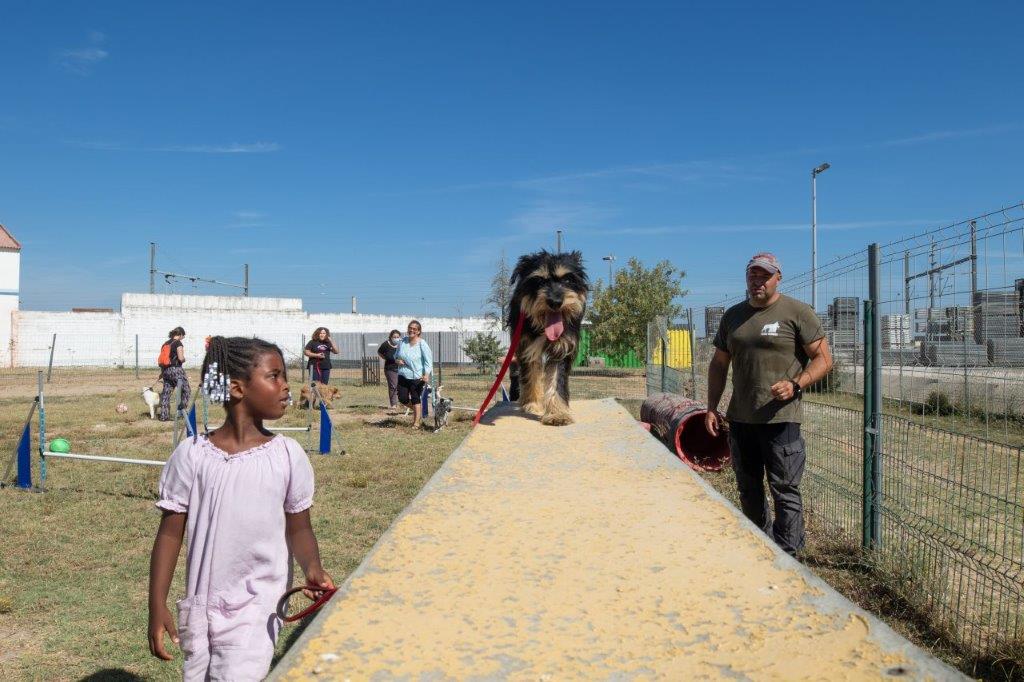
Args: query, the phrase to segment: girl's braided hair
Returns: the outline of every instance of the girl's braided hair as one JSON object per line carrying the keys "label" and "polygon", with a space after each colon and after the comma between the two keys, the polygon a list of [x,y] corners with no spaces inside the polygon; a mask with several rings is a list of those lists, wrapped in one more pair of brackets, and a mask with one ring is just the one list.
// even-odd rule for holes
{"label": "girl's braided hair", "polygon": [[232,377],[247,380],[251,377],[251,372],[262,355],[275,352],[284,361],[283,352],[277,345],[254,337],[232,337],[214,336],[209,339],[207,351],[202,364],[201,373],[203,391],[211,402],[228,402],[227,390]]}

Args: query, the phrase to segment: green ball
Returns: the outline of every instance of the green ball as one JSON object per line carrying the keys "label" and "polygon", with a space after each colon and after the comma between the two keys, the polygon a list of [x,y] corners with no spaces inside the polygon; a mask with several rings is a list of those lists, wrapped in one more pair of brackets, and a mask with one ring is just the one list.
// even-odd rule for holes
{"label": "green ball", "polygon": [[48,447],[49,451],[57,453],[69,453],[71,449],[70,443],[66,439],[60,438],[51,440]]}

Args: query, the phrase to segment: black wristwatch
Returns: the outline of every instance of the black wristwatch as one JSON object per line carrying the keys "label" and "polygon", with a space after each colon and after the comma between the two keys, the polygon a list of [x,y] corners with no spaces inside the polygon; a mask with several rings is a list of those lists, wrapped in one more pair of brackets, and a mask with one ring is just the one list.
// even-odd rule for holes
{"label": "black wristwatch", "polygon": [[791,380],[790,382],[792,385],[794,393],[793,396],[795,398],[802,398],[802,389],[799,383],[795,380]]}

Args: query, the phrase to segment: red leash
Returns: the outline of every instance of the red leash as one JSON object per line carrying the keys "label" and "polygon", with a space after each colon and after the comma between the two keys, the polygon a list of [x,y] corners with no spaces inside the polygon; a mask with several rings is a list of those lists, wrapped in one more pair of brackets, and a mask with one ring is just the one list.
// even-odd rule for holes
{"label": "red leash", "polygon": [[494,396],[504,377],[511,363],[511,360],[517,349],[525,319],[525,314],[521,312],[519,316],[514,330],[509,349],[500,371],[486,398],[481,405],[473,421],[474,426],[478,424],[486,408]]}
{"label": "red leash", "polygon": [[[277,615],[285,622],[292,622],[300,620],[314,613],[327,603],[337,590],[336,588],[325,588],[317,586],[306,585],[293,588],[287,591],[281,598],[278,603],[277,610]],[[319,597],[309,606],[305,609],[293,615],[287,615],[288,603],[291,596],[304,590],[308,590],[321,593]]]}

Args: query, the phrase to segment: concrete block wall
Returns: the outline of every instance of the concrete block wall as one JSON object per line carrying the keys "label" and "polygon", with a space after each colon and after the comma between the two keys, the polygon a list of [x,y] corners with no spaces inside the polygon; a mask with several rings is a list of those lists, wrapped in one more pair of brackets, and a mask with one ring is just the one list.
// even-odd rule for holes
{"label": "concrete block wall", "polygon": [[[198,364],[204,352],[204,339],[208,335],[258,336],[281,346],[288,360],[296,361],[301,357],[303,337],[307,340],[317,326],[326,326],[335,334],[367,334],[367,345],[383,341],[388,330],[395,328],[404,331],[412,315],[369,315],[345,313],[308,313],[302,309],[302,299],[229,296],[203,296],[126,293],[122,296],[121,312],[109,313],[18,311],[13,313],[12,344],[14,366],[46,366],[52,334],[57,333],[54,366],[134,366],[137,335],[140,367],[155,367],[160,347],[173,327],[181,326],[186,330],[185,349],[188,365]],[[419,317],[428,338],[435,332],[461,332],[459,337],[470,336],[480,331],[495,331],[493,322],[481,317],[459,318]]]}

